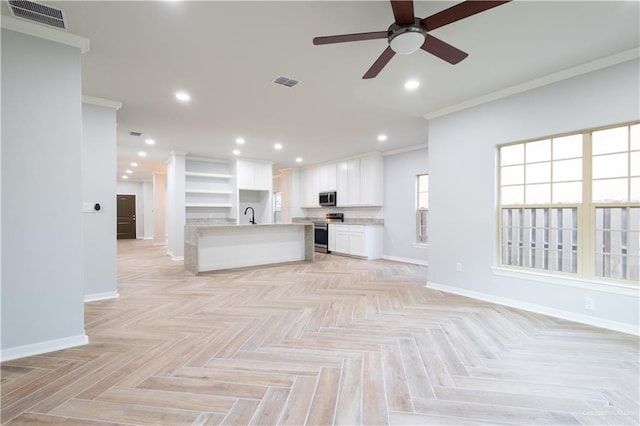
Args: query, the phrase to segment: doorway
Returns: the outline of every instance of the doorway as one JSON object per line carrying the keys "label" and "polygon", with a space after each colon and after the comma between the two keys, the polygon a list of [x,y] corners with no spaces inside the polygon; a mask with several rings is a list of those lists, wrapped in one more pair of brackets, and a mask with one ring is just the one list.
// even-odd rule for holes
{"label": "doorway", "polygon": [[135,195],[123,195],[117,194],[117,239],[136,239],[136,213],[135,206],[136,204]]}

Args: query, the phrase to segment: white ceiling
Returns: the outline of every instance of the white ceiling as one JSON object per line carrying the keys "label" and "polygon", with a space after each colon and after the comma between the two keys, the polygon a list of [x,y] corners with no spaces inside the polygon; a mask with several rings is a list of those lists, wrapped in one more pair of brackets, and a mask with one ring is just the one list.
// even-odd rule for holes
{"label": "white ceiling", "polygon": [[[220,159],[232,158],[232,149],[241,148],[243,157],[271,160],[280,165],[295,165],[294,158],[303,157],[305,165],[372,151],[386,151],[427,143],[427,122],[424,115],[464,101],[640,46],[639,2],[603,1],[515,1],[432,31],[433,35],[468,53],[470,57],[453,66],[421,50],[409,56],[396,55],[375,80],[360,79],[388,44],[385,39],[319,46],[311,44],[314,36],[385,30],[394,21],[389,1],[298,1],[223,2],[163,1],[92,1],[46,2],[65,10],[70,32],[91,39],[91,50],[82,57],[83,94],[123,102],[118,116],[118,166],[120,175],[132,160],[141,164],[132,177],[144,177],[143,170],[162,169],[171,150]],[[426,17],[458,2],[419,1],[415,3],[415,16]],[[271,81],[282,74],[302,81],[294,89],[276,85]],[[173,95],[178,89],[190,92],[193,100],[187,104],[178,104]],[[419,79],[422,87],[409,93],[402,86],[408,78]],[[157,140],[155,147],[144,146],[145,136]],[[375,139],[380,132],[389,135],[383,144]],[[148,152],[147,160],[136,157],[141,148]],[[240,135],[247,143],[238,148],[234,141]],[[281,142],[285,149],[276,153],[273,143]],[[143,137],[130,137],[129,131],[142,131]]]}

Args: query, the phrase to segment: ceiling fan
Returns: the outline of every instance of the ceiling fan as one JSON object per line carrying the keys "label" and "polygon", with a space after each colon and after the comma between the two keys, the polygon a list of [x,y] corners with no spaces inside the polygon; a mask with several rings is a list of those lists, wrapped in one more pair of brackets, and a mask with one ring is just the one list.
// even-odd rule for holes
{"label": "ceiling fan", "polygon": [[387,38],[389,45],[364,75],[363,79],[375,78],[396,53],[403,54],[409,54],[421,49],[430,53],[452,64],[456,64],[466,58],[468,54],[445,42],[427,33],[438,28],[506,3],[512,0],[500,1],[490,1],[468,0],[425,18],[421,19],[414,16],[413,0],[404,0],[396,1],[392,0],[391,4],[395,20],[386,31],[382,31],[317,37],[313,39],[313,45],[319,45]]}

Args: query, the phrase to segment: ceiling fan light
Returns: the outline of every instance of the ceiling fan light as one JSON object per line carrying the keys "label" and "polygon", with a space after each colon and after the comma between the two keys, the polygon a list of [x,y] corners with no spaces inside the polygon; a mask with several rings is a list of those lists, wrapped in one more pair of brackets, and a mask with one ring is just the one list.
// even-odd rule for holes
{"label": "ceiling fan light", "polygon": [[398,34],[390,40],[390,46],[393,51],[399,54],[409,54],[414,52],[418,50],[423,44],[425,40],[425,36],[421,32],[415,31],[409,31]]}

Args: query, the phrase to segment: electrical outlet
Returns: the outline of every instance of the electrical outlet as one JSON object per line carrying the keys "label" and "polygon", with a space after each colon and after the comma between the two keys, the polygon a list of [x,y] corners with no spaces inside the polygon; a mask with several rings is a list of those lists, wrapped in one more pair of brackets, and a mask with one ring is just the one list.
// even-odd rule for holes
{"label": "electrical outlet", "polygon": [[595,302],[594,298],[589,297],[585,297],[584,302],[584,309],[587,310],[595,310]]}
{"label": "electrical outlet", "polygon": [[458,272],[462,272],[463,268],[463,267],[461,262],[457,262],[456,265],[456,271]]}

